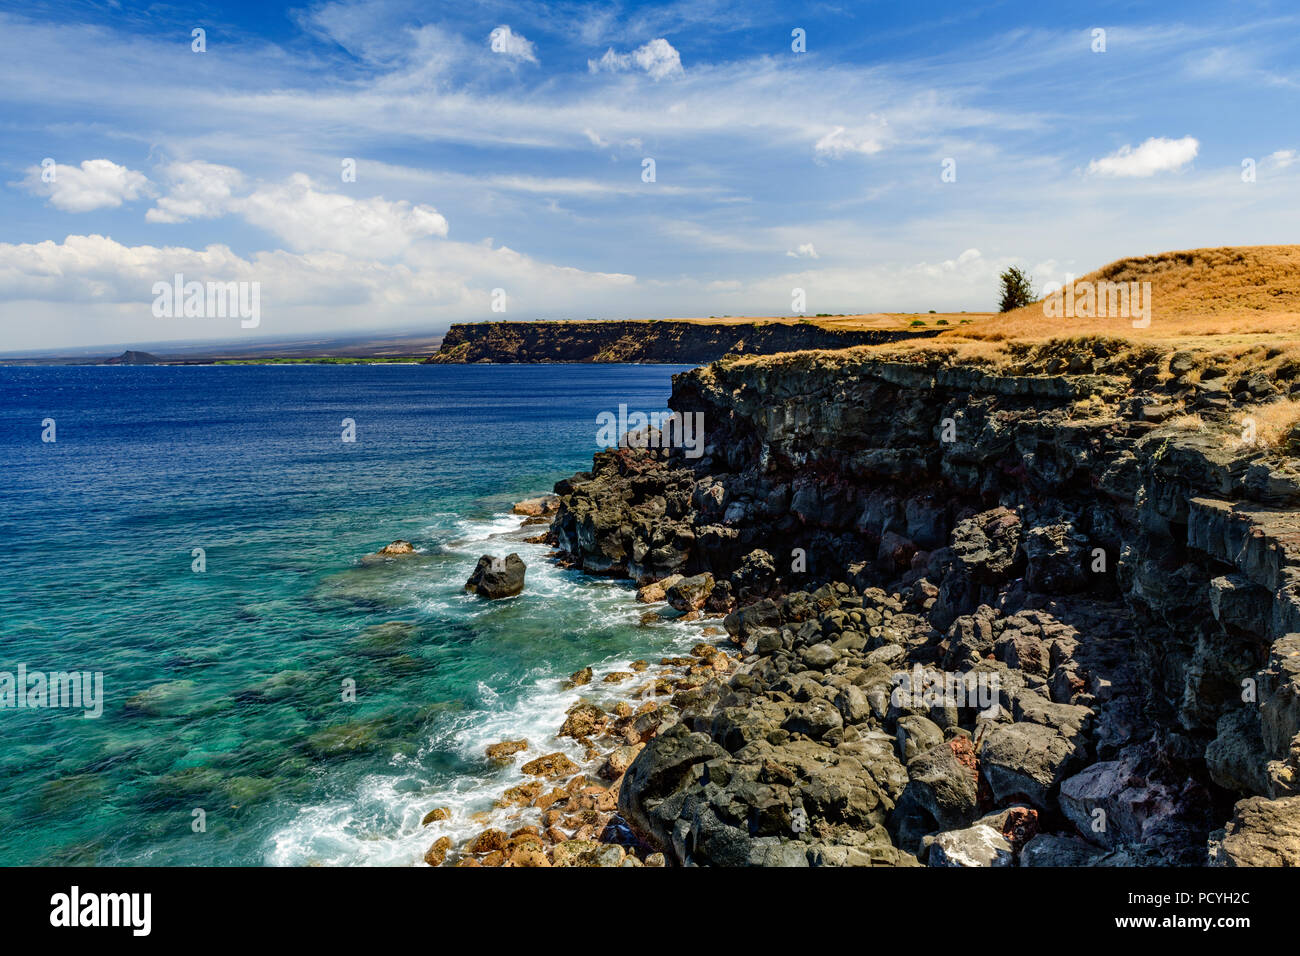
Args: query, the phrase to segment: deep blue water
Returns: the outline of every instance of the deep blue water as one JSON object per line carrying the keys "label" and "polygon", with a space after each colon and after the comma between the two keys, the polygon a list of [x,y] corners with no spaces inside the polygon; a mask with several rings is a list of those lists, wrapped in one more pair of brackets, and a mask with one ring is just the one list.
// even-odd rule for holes
{"label": "deep blue water", "polygon": [[[566,748],[550,738],[577,692],[561,690],[560,678],[589,663],[610,669],[690,643],[696,632],[682,624],[644,624],[626,584],[584,578],[545,561],[546,546],[527,544],[509,505],[590,464],[600,410],[665,408],[674,366],[252,366],[0,368],[0,669],[102,671],[106,704],[98,720],[64,709],[0,709],[0,864],[341,864],[417,862],[434,836],[481,830],[496,794],[520,778],[485,761],[482,748],[498,739],[526,737],[541,751]],[[530,567],[520,598],[487,603],[462,589],[480,553],[518,551]],[[420,549],[419,557],[368,564],[360,559],[398,537]],[[454,818],[435,833],[418,821],[433,806],[451,806]],[[57,442],[40,440],[46,418],[55,419]],[[355,420],[356,442],[341,441],[344,418]],[[206,551],[206,571],[192,570],[194,547]]]}

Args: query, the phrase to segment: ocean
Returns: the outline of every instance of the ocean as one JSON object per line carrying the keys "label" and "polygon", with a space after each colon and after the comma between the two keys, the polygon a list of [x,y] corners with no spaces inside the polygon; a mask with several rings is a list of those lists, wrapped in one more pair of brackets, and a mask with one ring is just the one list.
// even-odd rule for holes
{"label": "ocean", "polygon": [[[561,749],[581,764],[581,748],[552,738],[578,696],[631,694],[599,680],[602,673],[683,651],[701,638],[699,622],[646,621],[629,582],[587,578],[546,560],[547,546],[522,540],[546,529],[510,514],[511,505],[590,465],[601,411],[665,409],[676,366],[341,366],[0,367],[0,672],[72,671],[103,674],[103,712],[97,719],[70,708],[0,707],[0,864],[151,865],[412,865],[438,835],[466,838],[499,818],[494,799],[523,776],[484,757],[487,744],[526,737],[537,754]],[[462,589],[480,554],[515,551],[528,563],[526,590],[517,598],[490,603]],[[419,555],[367,563],[361,558],[398,538],[412,541]],[[593,686],[565,690],[562,678],[589,664],[597,670]],[[436,806],[452,810],[444,824],[421,828],[422,815]],[[345,418],[353,423],[355,442],[343,441]]]}

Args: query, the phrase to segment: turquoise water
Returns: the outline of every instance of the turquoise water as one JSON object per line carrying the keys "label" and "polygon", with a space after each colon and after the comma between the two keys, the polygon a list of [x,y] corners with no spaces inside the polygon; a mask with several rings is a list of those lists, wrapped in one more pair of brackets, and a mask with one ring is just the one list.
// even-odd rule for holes
{"label": "turquoise water", "polygon": [[[499,739],[527,737],[539,753],[568,747],[550,739],[578,692],[561,689],[560,678],[589,663],[604,671],[683,648],[698,638],[698,625],[644,623],[627,583],[586,579],[545,561],[546,547],[521,541],[543,530],[509,515],[510,505],[591,464],[598,411],[665,408],[675,366],[266,366],[0,368],[0,541],[0,669],[102,671],[106,703],[98,720],[64,709],[0,709],[0,864],[406,864],[416,862],[436,834],[464,835],[482,828],[494,796],[520,779],[517,769],[489,765],[482,748]],[[524,595],[488,603],[462,591],[479,554],[517,551],[529,565]],[[420,555],[368,564],[360,558],[399,537],[413,541]],[[453,819],[439,829],[418,827],[421,815],[434,806],[450,806]],[[42,420],[55,419],[57,442],[41,442]],[[355,420],[356,442],[341,442],[343,418]],[[192,571],[194,547],[206,551],[206,571]]]}

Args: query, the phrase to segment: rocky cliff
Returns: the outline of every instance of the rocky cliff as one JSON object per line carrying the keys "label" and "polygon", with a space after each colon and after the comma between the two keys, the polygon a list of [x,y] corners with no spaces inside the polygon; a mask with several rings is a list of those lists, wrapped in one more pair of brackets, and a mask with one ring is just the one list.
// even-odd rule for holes
{"label": "rocky cliff", "polygon": [[591,573],[630,577],[686,614],[719,614],[745,661],[736,675],[673,694],[666,718],[622,780],[618,810],[640,840],[681,864],[1075,865],[1300,863],[1300,477],[1295,460],[1239,439],[1242,413],[1283,399],[1298,383],[1261,375],[1225,380],[1185,354],[1122,354],[1099,343],[1066,362],[1043,348],[1007,372],[961,364],[938,350],[906,361],[884,361],[865,350],[724,361],[676,376],[670,408],[705,415],[705,456],[625,447],[596,454],[593,469],[556,485],[562,500],[550,534],[569,562]]}
{"label": "rocky cliff", "polygon": [[937,335],[940,330],[898,331],[877,330],[853,331],[823,328],[810,322],[787,323],[772,321],[710,323],[666,320],[643,321],[491,322],[452,325],[437,352],[426,361],[434,364],[491,363],[565,363],[569,362],[697,364],[713,361],[729,353],[768,354],[805,349],[834,349]]}

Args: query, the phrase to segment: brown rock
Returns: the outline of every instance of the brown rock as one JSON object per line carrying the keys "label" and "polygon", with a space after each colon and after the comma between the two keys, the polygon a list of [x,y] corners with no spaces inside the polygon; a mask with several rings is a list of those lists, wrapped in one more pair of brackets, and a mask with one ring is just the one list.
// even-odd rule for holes
{"label": "brown rock", "polygon": [[543,789],[541,782],[531,781],[516,786],[506,790],[501,799],[496,804],[503,807],[512,806],[527,806],[540,796]]}
{"label": "brown rock", "polygon": [[[526,774],[551,778],[564,777],[576,773],[579,769],[577,765],[561,752],[556,752],[538,758],[524,765],[521,769]],[[533,794],[530,800],[534,798],[538,794]]]}
{"label": "brown rock", "polygon": [[515,850],[511,855],[506,865],[512,867],[551,867],[552,865],[545,852],[539,844],[531,844]]}
{"label": "brown rock", "polygon": [[620,683],[632,678],[634,675],[629,672],[613,672],[603,677],[603,682],[609,684]]}
{"label": "brown rock", "polygon": [[556,495],[546,495],[540,497],[529,499],[516,503],[512,509],[513,514],[535,517],[552,514],[557,510],[560,498]]}
{"label": "brown rock", "polygon": [[528,743],[523,739],[515,741],[504,741],[488,746],[486,750],[487,757],[497,762],[508,762],[513,755],[527,749]]}
{"label": "brown rock", "polygon": [[615,844],[604,844],[588,839],[575,838],[556,845],[553,851],[554,865],[570,867],[619,867],[626,855],[622,847]]}
{"label": "brown rock", "polygon": [[1002,835],[1014,848],[1018,849],[1039,832],[1038,810],[1022,807],[1013,807],[1008,811],[1006,819],[1002,828]]}
{"label": "brown rock", "polygon": [[449,836],[443,836],[434,842],[424,856],[424,862],[431,866],[440,866],[445,860],[448,852],[453,844]]}
{"label": "brown rock", "polygon": [[586,701],[581,701],[568,711],[565,722],[558,735],[576,738],[585,738],[604,730],[609,717],[600,708]]}
{"label": "brown rock", "polygon": [[441,807],[430,810],[422,819],[421,826],[426,826],[431,823],[449,819],[451,814],[449,808]]}
{"label": "brown rock", "polygon": [[593,672],[591,667],[585,667],[571,675],[566,684],[571,687],[589,684],[593,676]]}
{"label": "brown rock", "polygon": [[549,829],[554,827],[562,823],[567,810],[567,806],[564,810],[555,809],[544,811],[542,815],[542,825]]}
{"label": "brown rock", "polygon": [[509,839],[504,831],[497,829],[489,829],[476,836],[466,847],[467,852],[473,854],[481,854],[503,850]]}
{"label": "brown rock", "polygon": [[563,790],[556,788],[541,794],[534,800],[532,805],[540,810],[544,811],[550,808],[560,801],[568,799],[568,794]]}
{"label": "brown rock", "polygon": [[639,743],[635,745],[627,745],[614,750],[607,758],[605,763],[600,769],[600,775],[606,779],[613,780],[623,775],[643,748],[645,744]]}

